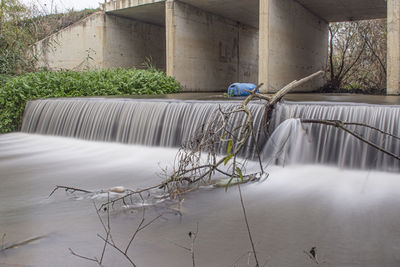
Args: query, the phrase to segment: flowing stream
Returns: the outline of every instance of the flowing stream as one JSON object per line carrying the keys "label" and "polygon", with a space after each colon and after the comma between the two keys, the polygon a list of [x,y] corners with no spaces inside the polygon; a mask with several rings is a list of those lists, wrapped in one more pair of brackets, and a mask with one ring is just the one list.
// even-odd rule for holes
{"label": "flowing stream", "polygon": [[[98,266],[94,263],[71,255],[69,247],[81,255],[100,258],[103,244],[96,234],[105,234],[93,205],[107,199],[105,194],[67,194],[61,191],[49,198],[49,194],[56,185],[65,185],[95,191],[122,185],[128,188],[142,188],[162,181],[162,168],[171,169],[180,142],[187,140],[221,109],[232,108],[240,102],[173,101],[100,99],[54,99],[32,101],[27,105],[21,133],[0,134],[0,237],[6,234],[0,247],[36,236],[45,236],[34,242],[0,252],[0,266]],[[304,252],[316,246],[321,266],[400,266],[400,186],[399,163],[336,129],[317,125],[302,125],[298,119],[337,119],[368,124],[400,136],[400,106],[385,106],[361,104],[286,102],[276,108],[270,137],[257,130],[263,161],[268,167],[269,178],[265,181],[248,184],[242,187],[250,225],[260,261],[267,266],[316,266]],[[186,195],[182,203],[164,202],[155,209],[148,209],[145,219],[150,220],[159,214],[164,216],[138,234],[129,253],[138,266],[193,266],[190,253],[181,247],[192,247],[188,233],[200,229],[195,245],[196,266],[243,266],[254,265],[239,199],[237,188],[233,187],[227,192],[222,188],[204,188]],[[114,240],[124,248],[141,219],[141,213],[128,206],[117,206],[111,213],[111,223]],[[396,154],[400,154],[400,142],[393,138],[386,138],[371,130],[354,128],[363,135]],[[110,248],[107,248],[104,266],[129,266],[123,257]],[[263,106],[255,102],[250,106],[256,117],[257,128],[261,127]],[[252,139],[242,156],[251,159],[256,158]],[[249,160],[247,171],[257,170],[257,163]],[[240,124],[245,118],[238,115],[233,120],[232,125]]]}

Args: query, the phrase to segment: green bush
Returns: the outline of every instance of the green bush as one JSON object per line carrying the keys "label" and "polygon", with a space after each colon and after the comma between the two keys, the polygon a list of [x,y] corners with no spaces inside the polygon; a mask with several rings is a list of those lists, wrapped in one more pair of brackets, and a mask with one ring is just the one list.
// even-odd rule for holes
{"label": "green bush", "polygon": [[62,71],[58,72],[46,71],[25,74],[11,78],[4,79],[2,84],[0,84],[0,133],[12,132],[18,130],[21,124],[24,108],[27,101],[40,98],[65,97],[98,96],[123,95],[149,95],[173,93],[178,92],[181,88],[180,84],[173,78],[166,75],[164,72],[153,69],[148,70],[126,69],[114,69],[112,70],[102,70],[78,72],[76,71]]}

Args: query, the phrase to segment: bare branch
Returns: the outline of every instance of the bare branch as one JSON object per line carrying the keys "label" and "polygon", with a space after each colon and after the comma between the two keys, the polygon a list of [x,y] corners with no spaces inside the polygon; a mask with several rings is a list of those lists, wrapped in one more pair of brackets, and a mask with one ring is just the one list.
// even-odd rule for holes
{"label": "bare branch", "polygon": [[67,186],[61,186],[57,185],[53,190],[48,197],[51,197],[57,190],[61,189],[65,189],[66,192],[74,193],[75,192],[92,193],[93,193],[93,192],[86,190],[78,188],[71,187]]}
{"label": "bare branch", "polygon": [[[302,123],[315,123],[322,124],[335,127],[340,129],[346,132],[355,137],[361,141],[390,156],[398,160],[400,160],[400,156],[393,153],[389,151],[366,139],[353,131],[352,131],[345,127],[346,124],[343,122],[338,120],[334,121],[330,120],[301,120]],[[371,126],[360,124],[362,123],[357,123],[357,125],[360,125],[371,128]],[[348,125],[353,124],[355,123],[351,123]]]}

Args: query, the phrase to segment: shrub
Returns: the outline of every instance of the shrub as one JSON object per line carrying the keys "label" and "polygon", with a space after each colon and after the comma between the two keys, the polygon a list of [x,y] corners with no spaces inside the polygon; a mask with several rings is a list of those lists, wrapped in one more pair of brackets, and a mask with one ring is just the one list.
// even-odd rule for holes
{"label": "shrub", "polygon": [[153,69],[149,70],[127,69],[115,69],[111,70],[100,70],[79,72],[75,71],[62,71],[58,72],[48,71],[42,71],[33,73],[29,73],[7,79],[5,83],[0,84],[0,133],[4,133],[18,130],[21,125],[24,108],[27,101],[41,98],[64,97],[99,96],[122,95],[149,95],[173,93],[178,92],[181,88],[180,84],[173,78],[166,75],[164,72]]}

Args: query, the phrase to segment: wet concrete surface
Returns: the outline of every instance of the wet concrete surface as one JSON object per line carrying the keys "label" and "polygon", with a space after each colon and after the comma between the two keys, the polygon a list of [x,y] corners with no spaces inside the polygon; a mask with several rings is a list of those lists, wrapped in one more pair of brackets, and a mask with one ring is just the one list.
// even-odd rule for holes
{"label": "wet concrete surface", "polygon": [[[373,95],[351,94],[328,94],[306,93],[293,93],[287,94],[284,98],[284,100],[290,101],[307,102],[311,101],[316,102],[345,102],[364,103],[371,104],[394,105],[400,105],[400,96],[388,95]],[[227,97],[226,94],[219,92],[197,92],[195,93],[184,93],[170,94],[159,96],[133,96],[130,98],[166,99],[189,100],[224,100],[228,101],[245,99],[242,97]]]}

